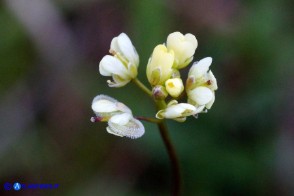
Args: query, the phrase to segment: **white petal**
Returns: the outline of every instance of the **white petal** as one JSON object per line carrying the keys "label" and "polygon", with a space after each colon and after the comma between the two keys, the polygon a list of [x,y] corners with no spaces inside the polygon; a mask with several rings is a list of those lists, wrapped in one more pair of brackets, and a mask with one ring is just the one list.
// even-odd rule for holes
{"label": "white petal", "polygon": [[94,102],[92,105],[92,110],[97,113],[101,113],[110,112],[116,111],[116,107],[115,104],[106,100],[101,100]]}
{"label": "white petal", "polygon": [[185,40],[185,39],[184,35],[182,33],[178,32],[174,32],[168,35],[166,44],[168,48],[172,49],[173,48],[177,48],[177,47],[180,41],[181,42]]}
{"label": "white petal", "polygon": [[110,76],[114,74],[118,75],[123,78],[127,78],[129,77],[128,74],[126,67],[116,58],[112,56],[108,55],[105,55],[100,62],[99,67],[99,71],[101,75],[106,76]]}
{"label": "white petal", "polygon": [[166,108],[166,109],[162,115],[166,118],[176,118],[188,116],[194,114],[194,113],[196,109],[193,105],[185,103],[181,103],[176,105],[171,105],[170,107]]}
{"label": "white petal", "polygon": [[182,113],[183,113],[185,109],[177,105],[173,105],[175,106],[172,106],[166,109],[164,115],[165,118],[175,118],[180,117]]}
{"label": "white petal", "polygon": [[131,119],[133,118],[131,114],[127,113],[121,113],[123,114],[119,114],[112,116],[109,120],[109,122],[114,123],[120,125],[126,125],[130,120]]}
{"label": "white petal", "polygon": [[167,47],[169,50],[173,50],[175,55],[175,59],[174,68],[180,69],[185,67],[192,61],[193,57],[194,54],[198,44],[195,36],[189,33],[185,35],[179,32],[175,32],[170,34],[169,33],[167,40]]}
{"label": "white petal", "polygon": [[114,99],[105,95],[99,95],[95,97],[92,102],[92,110],[96,113],[97,113],[113,112],[117,110],[116,102],[118,101]]}
{"label": "white petal", "polygon": [[122,112],[124,113],[128,113],[132,115],[132,113],[130,109],[124,104],[120,102],[117,102],[116,105],[117,109]]}
{"label": "white petal", "polygon": [[211,101],[206,104],[206,108],[209,109],[211,108],[215,100],[215,93],[213,93],[213,97],[212,97]]}
{"label": "white petal", "polygon": [[190,91],[188,95],[190,99],[191,99],[196,102],[196,103],[200,105],[204,105],[211,101],[213,97],[213,93],[212,92],[209,88],[205,87],[198,87]]}
{"label": "white petal", "polygon": [[189,110],[194,111],[195,109],[195,107],[193,105],[185,103],[182,103],[178,104],[178,105],[186,110]]}
{"label": "white petal", "polygon": [[121,125],[114,123],[110,121],[108,123],[109,127],[106,128],[108,128],[107,131],[111,131],[111,133],[119,136],[123,136],[131,138],[131,139],[135,139],[140,137],[146,132],[142,123],[136,119],[132,118],[126,125]]}
{"label": "white petal", "polygon": [[195,49],[193,50],[197,50],[196,49],[198,45],[198,42],[196,38],[193,34],[188,33],[185,35],[185,39],[191,43],[194,47]]}
{"label": "white petal", "polygon": [[119,102],[117,100],[111,97],[106,95],[100,94],[101,95],[97,95],[96,98],[95,96],[92,102],[93,103],[98,100],[100,100],[104,99],[114,103]]}
{"label": "white petal", "polygon": [[121,137],[122,137],[124,136],[116,132],[110,127],[106,127],[107,132],[114,135]]}
{"label": "white petal", "polygon": [[198,62],[195,62],[192,66],[190,70],[188,75],[190,76],[191,75],[195,76],[195,78],[198,78],[204,75],[208,71],[210,66],[212,62],[212,58],[211,57],[207,57],[203,59]]}
{"label": "white petal", "polygon": [[135,65],[138,66],[139,62],[139,57],[135,48],[132,43],[130,39],[125,33],[121,33],[117,38],[117,44],[119,48],[119,50],[122,54],[123,55],[131,62]]}
{"label": "white petal", "polygon": [[116,52],[120,52],[120,50],[118,44],[118,37],[114,37],[111,42],[110,49],[111,50],[115,51]]}

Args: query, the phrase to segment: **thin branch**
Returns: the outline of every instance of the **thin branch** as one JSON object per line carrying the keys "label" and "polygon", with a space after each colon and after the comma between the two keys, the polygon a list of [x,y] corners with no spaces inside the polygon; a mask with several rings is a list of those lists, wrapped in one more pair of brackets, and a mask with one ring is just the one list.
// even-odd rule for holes
{"label": "thin branch", "polygon": [[152,92],[141,82],[138,78],[134,78],[132,81],[142,90],[151,97],[152,97]]}
{"label": "thin branch", "polygon": [[136,116],[135,118],[139,120],[148,121],[146,122],[155,123],[157,124],[161,122],[162,120],[157,119],[153,118],[140,116]]}
{"label": "thin branch", "polygon": [[172,192],[174,196],[176,196],[180,195],[181,189],[181,176],[179,163],[178,158],[176,154],[176,152],[171,142],[168,132],[167,128],[164,121],[160,121],[162,122],[158,123],[158,127],[160,131],[161,136],[164,142],[166,149],[168,153],[171,164],[173,176],[173,180]]}

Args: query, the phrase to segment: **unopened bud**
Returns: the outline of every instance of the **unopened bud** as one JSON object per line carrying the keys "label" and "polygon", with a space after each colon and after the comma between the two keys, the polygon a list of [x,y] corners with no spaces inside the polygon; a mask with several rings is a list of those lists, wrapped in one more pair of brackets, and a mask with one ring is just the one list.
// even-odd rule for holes
{"label": "unopened bud", "polygon": [[182,80],[179,78],[172,78],[174,79],[170,79],[165,82],[165,86],[168,93],[173,97],[177,97],[183,92],[184,88],[184,86]]}
{"label": "unopened bud", "polygon": [[155,85],[157,86],[153,87],[152,91],[153,97],[157,100],[163,100],[168,96],[168,92],[166,91],[165,87],[164,87],[160,85]]}

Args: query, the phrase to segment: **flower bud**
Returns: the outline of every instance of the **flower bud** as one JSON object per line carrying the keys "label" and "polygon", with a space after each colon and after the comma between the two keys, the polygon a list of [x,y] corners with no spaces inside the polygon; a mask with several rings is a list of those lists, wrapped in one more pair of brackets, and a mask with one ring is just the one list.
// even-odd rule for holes
{"label": "flower bud", "polygon": [[170,78],[173,72],[172,68],[174,61],[174,55],[173,51],[168,51],[168,49],[163,45],[159,45],[154,48],[151,58],[150,58],[148,63],[146,72],[149,83],[153,86],[158,85],[162,85],[164,84],[166,80]]}
{"label": "flower bud", "polygon": [[179,69],[181,69],[185,67],[193,60],[193,56],[198,45],[198,44],[197,40],[195,36],[189,33],[185,35],[179,32],[175,32],[170,34],[167,38],[167,48],[174,51],[175,59],[174,68]]}
{"label": "flower bud", "polygon": [[182,80],[179,78],[172,78],[174,79],[169,79],[165,82],[165,86],[167,91],[171,96],[175,98],[179,96],[183,91],[184,90],[184,86]]}
{"label": "flower bud", "polygon": [[152,96],[153,94],[154,99],[159,100],[163,100],[168,96],[168,92],[166,91],[165,87],[164,87],[160,85],[155,85],[157,86],[153,87],[152,92]]}

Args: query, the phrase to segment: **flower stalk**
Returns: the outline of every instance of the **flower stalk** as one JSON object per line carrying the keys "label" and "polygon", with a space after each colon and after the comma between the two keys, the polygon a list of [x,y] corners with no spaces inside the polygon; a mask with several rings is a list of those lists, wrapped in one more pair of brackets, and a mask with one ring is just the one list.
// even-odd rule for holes
{"label": "flower stalk", "polygon": [[157,124],[161,122],[163,120],[155,119],[157,118],[152,118],[140,116],[136,116],[135,118],[139,120],[141,120],[152,123],[156,123]]}
{"label": "flower stalk", "polygon": [[152,92],[137,78],[135,78],[132,80],[134,84],[135,84],[142,90],[151,97],[152,96]]}
{"label": "flower stalk", "polygon": [[[148,121],[146,122],[156,123],[159,129],[161,137],[163,141],[170,160],[173,178],[173,181],[172,192],[174,196],[180,195],[181,185],[181,175],[179,161],[174,147],[169,136],[168,129],[164,120],[154,119],[155,118],[141,117],[136,117],[136,119],[141,120]],[[142,83],[136,78],[137,79],[133,79],[133,81],[139,88],[150,96],[152,96],[152,94],[150,90]],[[155,99],[156,107],[158,110],[166,108],[166,104],[164,100],[156,101]]]}
{"label": "flower stalk", "polygon": [[180,195],[181,189],[181,175],[179,162],[174,146],[173,146],[169,136],[167,127],[165,123],[165,121],[162,121],[158,123],[158,127],[160,132],[160,134],[165,146],[170,160],[173,178],[173,182],[172,191],[173,195],[176,196]]}

